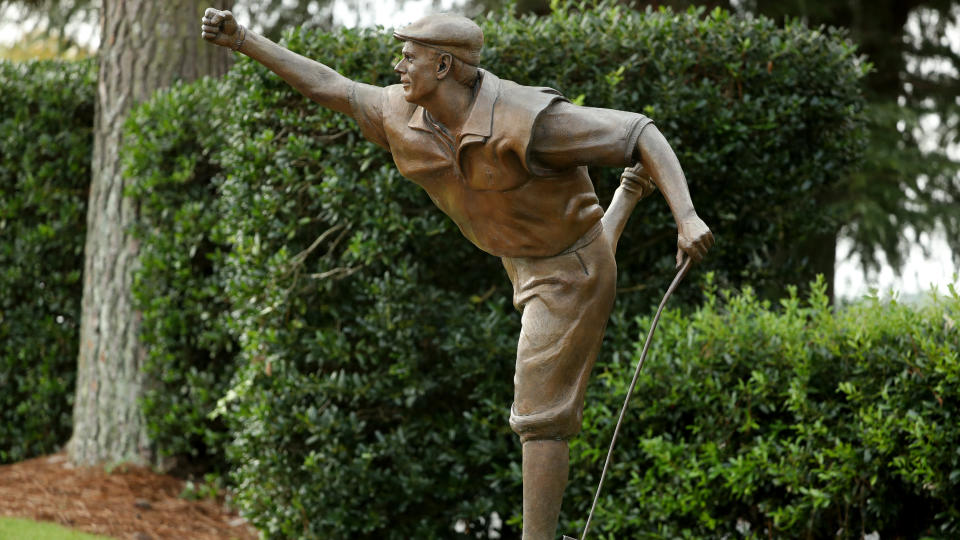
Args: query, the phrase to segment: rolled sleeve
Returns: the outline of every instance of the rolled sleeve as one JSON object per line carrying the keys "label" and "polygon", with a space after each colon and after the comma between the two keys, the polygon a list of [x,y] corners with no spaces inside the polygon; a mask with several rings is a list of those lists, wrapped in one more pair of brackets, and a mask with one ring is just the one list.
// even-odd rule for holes
{"label": "rolled sleeve", "polygon": [[639,137],[645,127],[652,123],[651,119],[641,114],[610,109],[577,106],[569,102],[559,101],[554,103],[540,115],[534,128],[530,151],[531,167],[548,170],[563,170],[578,166],[598,166],[621,167],[633,165],[636,160],[635,154]]}
{"label": "rolled sleeve", "polygon": [[384,148],[389,149],[389,145],[384,128],[384,108],[383,104],[385,89],[380,87],[354,82],[348,96],[352,116],[358,124],[365,138]]}

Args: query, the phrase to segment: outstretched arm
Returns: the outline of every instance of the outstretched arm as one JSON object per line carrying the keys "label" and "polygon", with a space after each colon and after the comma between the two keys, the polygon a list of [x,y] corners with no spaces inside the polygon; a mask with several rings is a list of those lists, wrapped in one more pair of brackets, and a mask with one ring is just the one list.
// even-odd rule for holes
{"label": "outstretched arm", "polygon": [[655,125],[648,125],[643,130],[637,144],[642,163],[667,201],[678,227],[678,240],[677,267],[682,264],[684,253],[698,263],[714,243],[713,235],[707,226],[698,216],[691,200],[686,180],[675,153]]}
{"label": "outstretched arm", "polygon": [[202,20],[202,37],[209,42],[241,52],[247,55],[270,69],[307,97],[325,107],[344,113],[350,114],[350,105],[348,99],[351,81],[325,65],[297,54],[246,28],[236,22],[231,12],[208,8]]}

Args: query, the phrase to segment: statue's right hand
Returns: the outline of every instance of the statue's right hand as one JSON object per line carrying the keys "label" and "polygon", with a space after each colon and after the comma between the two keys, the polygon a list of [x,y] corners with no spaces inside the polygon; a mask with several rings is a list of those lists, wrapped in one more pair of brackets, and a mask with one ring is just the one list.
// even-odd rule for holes
{"label": "statue's right hand", "polygon": [[236,48],[240,35],[240,26],[236,21],[230,11],[223,11],[212,8],[207,8],[202,19],[202,38],[215,44],[233,49]]}

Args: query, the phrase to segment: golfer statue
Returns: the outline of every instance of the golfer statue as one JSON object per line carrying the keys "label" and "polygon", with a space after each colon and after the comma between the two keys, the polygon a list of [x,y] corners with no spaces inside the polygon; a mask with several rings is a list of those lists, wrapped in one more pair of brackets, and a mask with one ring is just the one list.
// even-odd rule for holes
{"label": "golfer statue", "polygon": [[[383,88],[352,81],[325,65],[291,52],[237,23],[231,13],[210,8],[202,19],[202,38],[246,55],[263,64],[313,101],[354,118],[366,138],[390,152],[400,172],[425,190],[435,204],[455,222],[464,236],[483,251],[500,257],[513,286],[513,302],[522,315],[522,328],[518,343],[510,424],[522,441],[523,506],[523,540],[553,540],[569,469],[568,440],[580,431],[585,390],[614,300],[616,275],[615,246],[629,214],[639,198],[651,192],[650,178],[666,199],[678,226],[678,267],[686,256],[699,262],[715,240],[695,211],[681,167],[671,147],[650,119],[641,114],[575,105],[551,88],[521,86],[478,67],[483,39],[482,29],[466,17],[445,14],[427,16],[393,33],[402,44],[402,57],[394,68],[400,83]],[[587,166],[633,166],[626,170],[606,216],[587,173]]]}

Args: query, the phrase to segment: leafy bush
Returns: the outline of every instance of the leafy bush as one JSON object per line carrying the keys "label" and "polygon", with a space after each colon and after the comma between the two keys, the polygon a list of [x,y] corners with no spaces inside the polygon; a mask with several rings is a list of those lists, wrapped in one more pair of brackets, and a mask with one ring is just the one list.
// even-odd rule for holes
{"label": "leafy bush", "polygon": [[[706,304],[688,317],[677,311],[665,313],[619,441],[617,452],[595,522],[599,538],[694,538],[717,537],[857,538],[877,530],[882,538],[955,538],[960,532],[960,455],[957,451],[960,385],[960,297],[956,290],[919,308],[872,298],[832,314],[821,280],[802,303],[795,290],[774,309],[748,289],[737,295],[706,290]],[[566,506],[571,526],[582,526],[615,420],[615,412],[633,372],[635,359],[606,363],[596,376],[585,414],[585,435],[572,444],[573,479]]]}
{"label": "leafy bush", "polygon": [[139,200],[140,216],[134,233],[141,243],[140,262],[133,288],[135,300],[143,315],[140,340],[147,352],[146,370],[150,375],[142,403],[151,439],[163,456],[187,457],[191,469],[210,469],[222,472],[225,466],[223,450],[226,431],[222,423],[207,416],[228,387],[236,367],[235,343],[223,324],[229,305],[222,287],[219,269],[226,246],[216,238],[215,227],[221,218],[213,177],[221,172],[216,150],[226,142],[223,133],[224,115],[208,113],[225,109],[226,99],[218,93],[216,80],[204,79],[193,84],[177,86],[159,91],[150,101],[134,110],[127,121],[123,157],[127,174],[134,178],[127,194]]}
{"label": "leafy bush", "polygon": [[70,434],[82,284],[84,229],[92,143],[95,66],[90,62],[37,62],[15,63],[0,61],[0,176],[0,389],[0,463],[16,461],[56,449]]}
{"label": "leafy bush", "polygon": [[[508,537],[515,531],[519,497],[519,444],[507,424],[518,317],[510,312],[510,286],[497,260],[474,249],[416,186],[400,177],[387,153],[363,140],[351,119],[316,107],[258,64],[242,60],[222,82],[206,82],[162,95],[132,121],[127,169],[140,179],[134,191],[144,206],[144,269],[136,279],[155,372],[163,381],[147,401],[149,423],[165,452],[219,455],[223,432],[205,415],[231,373],[235,380],[214,415],[228,427],[237,503],[269,537],[448,538],[459,521],[471,535],[484,537],[492,512],[514,517],[501,532]],[[585,104],[645,112],[654,118],[680,155],[701,213],[721,239],[709,264],[722,286],[753,281],[766,288],[810,274],[785,246],[833,224],[812,205],[817,193],[845,173],[860,154],[859,68],[852,48],[835,33],[792,24],[780,29],[767,19],[733,19],[724,13],[636,12],[606,5],[579,11],[564,8],[543,19],[502,16],[481,21],[488,41],[481,64],[501,77],[528,84],[551,85]],[[665,204],[656,202],[639,207],[620,246],[621,298],[600,363],[624,361],[638,327],[629,313],[645,312],[672,269],[676,230]],[[362,82],[384,85],[397,81],[391,68],[400,46],[384,32],[343,30],[335,34],[291,32],[285,45]],[[610,199],[618,171],[594,171],[602,199]],[[567,502],[580,509],[586,488],[573,486]],[[216,126],[194,118],[199,110],[218,110]],[[592,401],[612,409],[614,398],[593,393]],[[695,301],[693,286],[682,292]]]}

